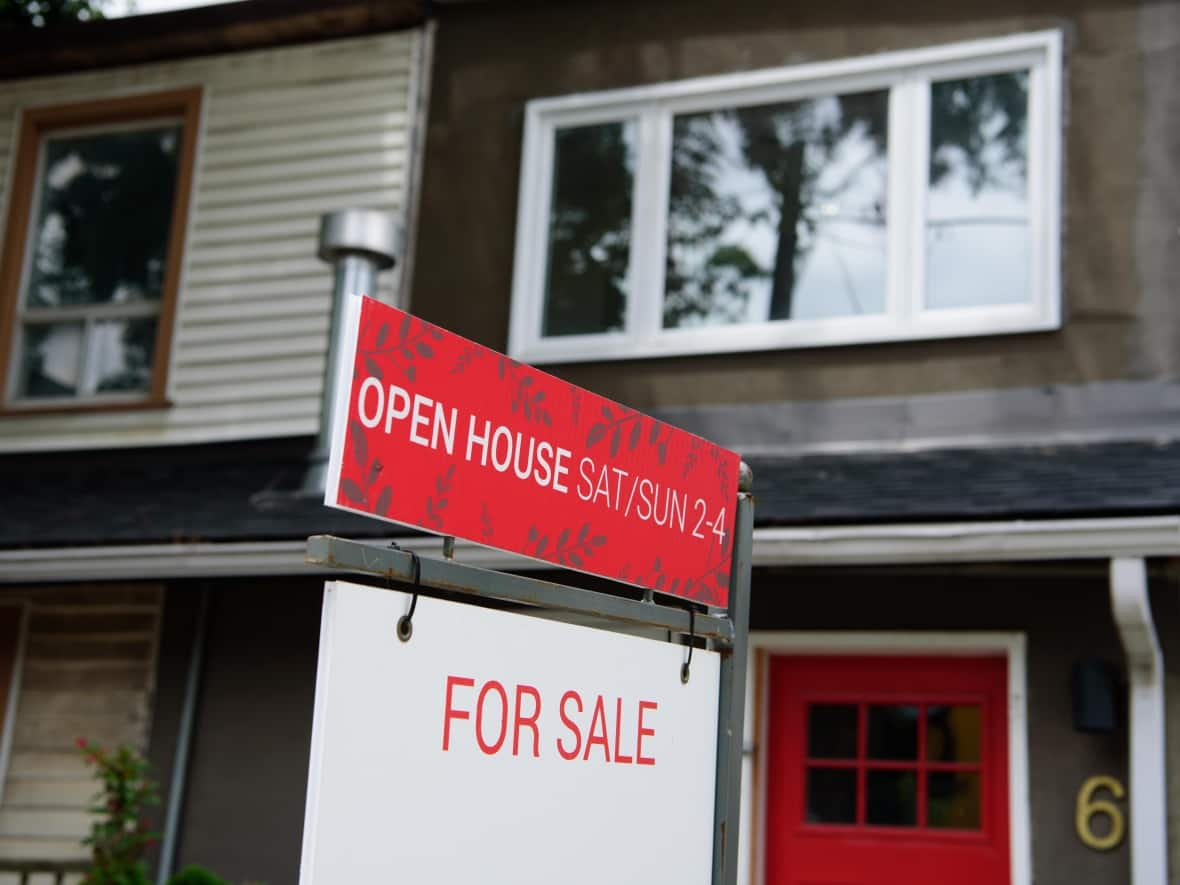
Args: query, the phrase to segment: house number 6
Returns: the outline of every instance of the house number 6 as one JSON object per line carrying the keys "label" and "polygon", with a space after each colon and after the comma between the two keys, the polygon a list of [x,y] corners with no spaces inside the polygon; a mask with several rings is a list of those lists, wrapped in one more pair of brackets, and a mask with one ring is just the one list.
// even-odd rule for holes
{"label": "house number 6", "polygon": [[[1095,799],[1094,794],[1101,789],[1107,789],[1116,801],[1123,799],[1126,791],[1122,783],[1114,777],[1106,776],[1094,776],[1089,778],[1082,784],[1077,797],[1075,817],[1075,823],[1078,836],[1083,844],[1096,851],[1110,851],[1122,842],[1125,832],[1125,820],[1122,810],[1112,801],[1105,799]],[[1110,821],[1110,831],[1104,836],[1096,835],[1092,826],[1093,820],[1096,815],[1105,815]]]}

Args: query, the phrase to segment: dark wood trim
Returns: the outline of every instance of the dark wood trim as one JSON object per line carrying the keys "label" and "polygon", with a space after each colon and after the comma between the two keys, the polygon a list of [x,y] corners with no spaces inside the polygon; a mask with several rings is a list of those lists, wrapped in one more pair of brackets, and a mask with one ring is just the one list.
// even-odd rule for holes
{"label": "dark wood trim", "polygon": [[17,418],[23,416],[36,416],[89,413],[159,410],[171,408],[173,403],[165,398],[150,398],[142,400],[107,402],[84,401],[73,404],[53,402],[40,402],[20,407],[0,405],[0,418]]}
{"label": "dark wood trim", "polygon": [[157,327],[157,335],[153,357],[153,371],[151,398],[158,401],[165,399],[180,279],[187,229],[198,133],[200,124],[201,89],[195,88],[171,94],[180,102],[184,124],[168,249],[168,259]]}
{"label": "dark wood trim", "polygon": [[[202,89],[192,88],[25,110],[21,117],[12,177],[13,189],[4,230],[5,238],[0,260],[0,385],[0,415],[9,415],[138,408],[158,408],[166,405],[167,377],[188,219],[200,117]],[[178,157],[178,168],[165,271],[153,356],[152,379],[146,399],[133,403],[65,403],[14,409],[6,405],[18,301],[32,206],[37,183],[35,174],[40,143],[45,135],[56,130],[85,125],[103,125],[176,116],[183,120],[183,136]]]}
{"label": "dark wood trim", "polygon": [[8,401],[8,387],[15,333],[14,324],[17,308],[24,253],[28,234],[28,224],[33,193],[35,188],[34,174],[39,136],[35,123],[24,113],[20,122],[17,142],[12,161],[14,165],[10,176],[11,188],[3,233],[3,250],[0,254],[0,404]]}

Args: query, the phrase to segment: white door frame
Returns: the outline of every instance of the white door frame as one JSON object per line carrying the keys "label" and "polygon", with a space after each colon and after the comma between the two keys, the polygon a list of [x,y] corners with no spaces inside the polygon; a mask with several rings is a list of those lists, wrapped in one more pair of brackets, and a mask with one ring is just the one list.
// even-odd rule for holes
{"label": "white door frame", "polygon": [[758,885],[764,882],[764,838],[754,838],[754,827],[765,821],[765,766],[759,763],[759,751],[767,746],[766,715],[755,723],[755,710],[764,711],[768,702],[766,664],[770,656],[783,654],[847,656],[856,655],[954,656],[1005,655],[1008,665],[1008,759],[1011,885],[1032,885],[1031,824],[1029,796],[1026,643],[1024,632],[899,632],[750,631],[743,771],[738,881]]}

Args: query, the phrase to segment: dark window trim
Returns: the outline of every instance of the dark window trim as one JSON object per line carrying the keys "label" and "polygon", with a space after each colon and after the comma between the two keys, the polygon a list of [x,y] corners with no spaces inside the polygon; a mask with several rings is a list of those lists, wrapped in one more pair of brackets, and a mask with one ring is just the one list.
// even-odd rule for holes
{"label": "dark window trim", "polygon": [[[0,415],[13,415],[118,409],[157,408],[167,405],[166,388],[193,177],[201,105],[202,89],[198,87],[47,107],[27,109],[22,113],[13,164],[12,187],[4,229],[4,243],[0,258],[0,384],[4,392]],[[104,125],[179,117],[183,122],[176,190],[168,242],[168,256],[160,302],[150,389],[145,397],[131,402],[109,402],[89,400],[42,402],[10,401],[7,392],[16,330],[15,325],[31,213],[37,188],[36,170],[40,147],[45,136],[58,130],[91,125]]]}

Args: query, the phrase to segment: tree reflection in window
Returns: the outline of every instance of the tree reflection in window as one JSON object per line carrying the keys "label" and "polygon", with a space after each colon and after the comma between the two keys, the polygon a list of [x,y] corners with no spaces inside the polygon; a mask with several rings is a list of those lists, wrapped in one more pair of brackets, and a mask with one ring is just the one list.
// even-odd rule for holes
{"label": "tree reflection in window", "polygon": [[609,332],[622,329],[627,295],[627,278],[630,261],[632,201],[635,160],[633,123],[612,123],[559,129],[555,138],[553,197],[550,213],[548,261],[542,333],[547,336]]}
{"label": "tree reflection in window", "polygon": [[150,390],[160,303],[162,297],[177,179],[181,125],[169,123],[92,133],[51,135],[43,144],[38,184],[38,202],[31,233],[31,247],[22,307],[22,327],[15,393],[20,398],[76,398],[99,394],[142,393]]}
{"label": "tree reflection in window", "polygon": [[35,255],[28,287],[27,306],[33,308],[159,299],[163,284],[163,274],[176,180],[179,126],[49,139],[46,144],[40,208],[34,234]]}
{"label": "tree reflection in window", "polygon": [[889,92],[877,91],[678,116],[674,119],[664,307],[665,328],[830,316],[881,313],[885,304],[885,222],[887,183],[886,134]]}
{"label": "tree reflection in window", "polygon": [[1031,298],[1028,175],[1028,71],[1015,72],[931,83],[931,108],[929,194],[927,203],[926,306],[935,309],[1027,302]]}

